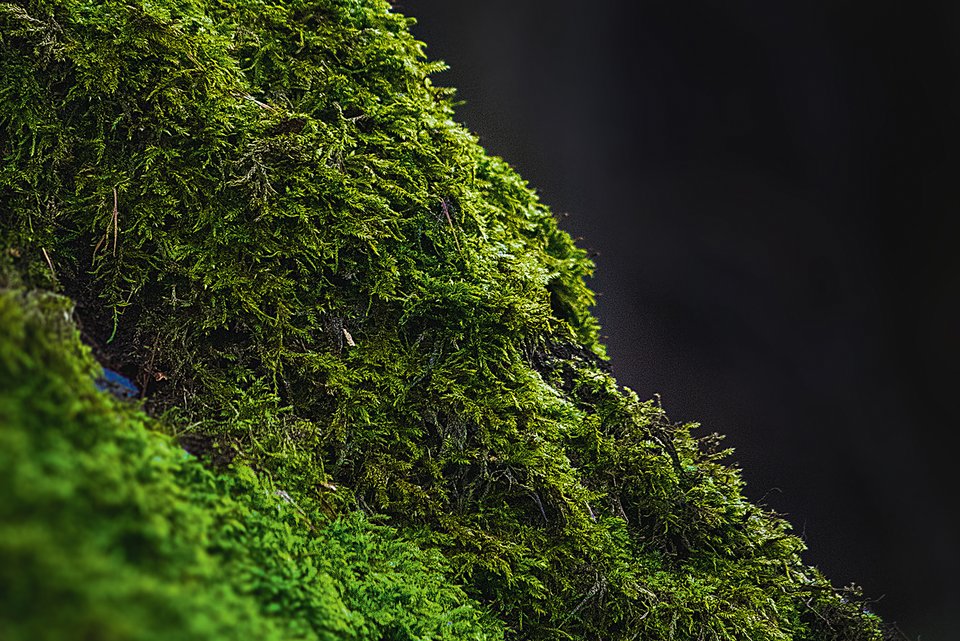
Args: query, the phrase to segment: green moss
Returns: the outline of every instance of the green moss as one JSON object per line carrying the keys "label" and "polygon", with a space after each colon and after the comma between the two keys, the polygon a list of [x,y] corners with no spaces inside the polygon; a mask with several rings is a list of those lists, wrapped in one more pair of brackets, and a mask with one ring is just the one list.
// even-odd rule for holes
{"label": "green moss", "polygon": [[[32,0],[0,7],[0,286],[55,290],[72,298],[84,335],[100,359],[140,382],[157,425],[216,470],[252,469],[263,484],[282,489],[309,515],[376,514],[449,561],[447,578],[493,609],[506,625],[508,637],[530,639],[879,639],[879,623],[853,590],[838,590],[800,558],[803,546],[783,520],[745,501],[738,472],[726,465],[713,437],[693,437],[694,426],[671,424],[657,405],[619,387],[606,370],[586,279],[594,267],[523,181],[501,160],[489,157],[453,117],[450,91],[434,86],[429,76],[443,65],[424,61],[423,46],[408,33],[409,21],[378,1],[161,0],[153,3],[76,0]],[[290,531],[310,542],[315,533],[302,522]]]}
{"label": "green moss", "polygon": [[443,576],[444,562],[356,513],[334,521],[298,508],[286,492],[242,466],[227,475],[213,475],[136,410],[94,389],[92,360],[83,353],[67,318],[67,300],[49,295],[26,296],[0,291],[0,455],[0,486],[5,490],[0,512],[0,639],[73,639],[501,639],[498,625]]}

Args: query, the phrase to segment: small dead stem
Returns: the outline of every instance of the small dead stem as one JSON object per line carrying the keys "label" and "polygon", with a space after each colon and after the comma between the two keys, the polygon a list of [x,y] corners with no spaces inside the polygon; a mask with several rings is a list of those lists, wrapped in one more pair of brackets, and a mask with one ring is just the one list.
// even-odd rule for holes
{"label": "small dead stem", "polygon": [[113,190],[114,205],[113,210],[113,255],[116,256],[118,233],[118,197],[116,187],[114,187]]}
{"label": "small dead stem", "polygon": [[102,236],[100,240],[95,247],[93,254],[92,264],[94,264],[96,260],[96,256],[102,246],[107,242],[109,231]]}
{"label": "small dead stem", "polygon": [[41,246],[41,250],[52,273],[54,280],[57,280],[56,269],[55,271],[54,265],[46,249]]}
{"label": "small dead stem", "polygon": [[272,111],[276,111],[276,108],[259,100],[255,98],[249,94],[244,94],[242,97],[252,102],[262,109]]}
{"label": "small dead stem", "polygon": [[462,249],[460,245],[456,234],[456,230],[454,226],[452,218],[448,206],[446,198],[441,199],[441,203],[443,211],[454,237],[455,243],[457,245],[458,251],[462,253]]}
{"label": "small dead stem", "polygon": [[[113,207],[111,223],[113,232],[112,249],[112,254],[116,256],[119,231],[119,220],[118,197],[116,186],[113,189]],[[92,263],[96,261],[96,257],[102,246],[106,252],[106,248],[110,245],[111,224],[108,224],[106,231],[98,242],[93,251]]]}

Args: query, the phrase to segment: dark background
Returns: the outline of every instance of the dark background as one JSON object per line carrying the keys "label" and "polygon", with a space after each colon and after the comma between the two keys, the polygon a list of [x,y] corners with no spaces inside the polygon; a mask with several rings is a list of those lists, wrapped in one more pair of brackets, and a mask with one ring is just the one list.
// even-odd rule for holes
{"label": "dark background", "polygon": [[960,3],[774,2],[763,0],[634,1],[510,0],[400,0],[396,9],[419,19],[413,33],[453,68],[433,80],[459,89],[458,119],[479,135],[482,146],[513,164],[555,212],[571,214],[562,225],[586,247],[601,252],[592,286],[602,295],[597,306],[617,379],[647,399],[658,393],[669,415],[726,434],[752,499],[785,514],[811,548],[804,556],[840,585],[856,582],[877,602],[874,609],[913,639],[951,641],[960,629],[960,536],[955,532],[957,456],[954,447],[960,337],[954,305],[960,272],[954,225],[960,202]]}

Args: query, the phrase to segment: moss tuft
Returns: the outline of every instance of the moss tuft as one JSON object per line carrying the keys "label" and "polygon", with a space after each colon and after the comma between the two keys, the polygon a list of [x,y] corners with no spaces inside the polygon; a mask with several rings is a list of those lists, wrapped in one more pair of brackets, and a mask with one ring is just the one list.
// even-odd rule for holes
{"label": "moss tuft", "polygon": [[[157,0],[25,0],[0,9],[0,287],[58,292],[72,299],[83,337],[100,361],[137,382],[150,418],[78,390],[61,404],[14,410],[58,434],[69,406],[78,425],[136,423],[138,444],[177,457],[177,447],[145,430],[166,432],[215,471],[202,473],[194,462],[160,473],[138,454],[118,468],[91,454],[90,465],[63,473],[64,483],[83,483],[89,500],[99,477],[129,470],[116,484],[149,507],[128,548],[146,565],[170,554],[200,554],[229,509],[254,514],[266,570],[254,574],[261,589],[207,600],[204,579],[164,574],[164,589],[187,591],[208,605],[179,611],[184,625],[224,625],[215,602],[265,626],[304,626],[295,613],[306,595],[352,581],[328,570],[304,576],[290,566],[288,546],[320,550],[341,535],[364,546],[356,572],[399,544],[410,555],[411,591],[436,584],[436,601],[419,601],[399,587],[391,599],[359,607],[348,594],[317,596],[315,633],[326,628],[388,638],[443,638],[433,625],[457,596],[458,584],[502,619],[508,639],[718,639],[850,641],[880,639],[879,624],[854,589],[838,590],[801,559],[802,543],[781,518],[745,501],[740,477],[713,436],[696,436],[696,426],[672,424],[657,405],[619,387],[606,369],[586,279],[594,267],[518,175],[454,121],[451,92],[430,81],[442,65],[428,60],[408,29],[411,21],[377,0]],[[80,574],[62,579],[74,598],[106,606],[113,597]],[[282,490],[296,510],[270,498],[285,516],[268,518],[256,486]],[[497,628],[470,605],[461,636],[495,634]],[[372,631],[341,612],[386,612],[412,600],[408,615],[379,614]],[[199,483],[208,493],[182,516],[173,498]],[[104,533],[132,523],[93,503]],[[199,569],[233,563],[231,547],[205,557]],[[159,607],[130,617],[129,630],[149,625]],[[12,364],[29,345],[21,341],[4,348]],[[386,519],[393,530],[371,525],[355,512]],[[36,523],[59,536],[53,515]],[[41,399],[57,386],[40,375]],[[171,522],[191,522],[182,538]]]}
{"label": "moss tuft", "polygon": [[348,639],[502,639],[499,624],[444,577],[445,564],[435,553],[425,553],[390,529],[355,513],[335,519],[305,511],[285,491],[243,465],[225,474],[213,474],[156,428],[154,421],[130,406],[96,390],[93,380],[94,363],[80,345],[64,313],[69,311],[69,300],[47,294],[0,293],[0,459],[0,486],[5,490],[0,512],[0,638],[7,640],[299,639],[325,641]]}

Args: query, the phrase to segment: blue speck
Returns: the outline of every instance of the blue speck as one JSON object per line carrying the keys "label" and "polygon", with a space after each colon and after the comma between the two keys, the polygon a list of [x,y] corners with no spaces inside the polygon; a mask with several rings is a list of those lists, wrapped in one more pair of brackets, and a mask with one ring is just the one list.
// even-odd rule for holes
{"label": "blue speck", "polygon": [[104,367],[101,376],[96,379],[95,383],[98,390],[102,391],[106,391],[121,399],[129,399],[138,397],[140,392],[134,383],[129,379],[114,371]]}

